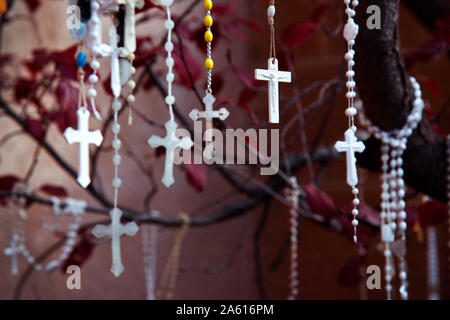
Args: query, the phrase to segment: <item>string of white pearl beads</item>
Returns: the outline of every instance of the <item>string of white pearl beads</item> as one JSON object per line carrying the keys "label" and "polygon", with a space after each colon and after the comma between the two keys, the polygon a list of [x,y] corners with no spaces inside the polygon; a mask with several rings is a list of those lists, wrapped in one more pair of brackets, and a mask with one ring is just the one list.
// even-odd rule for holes
{"label": "string of white pearl beads", "polygon": [[448,280],[450,285],[450,134],[448,135],[447,136],[447,149],[446,147],[447,153],[447,198],[448,218],[448,240],[447,244],[448,250]]}
{"label": "string of white pearl beads", "polygon": [[298,203],[298,199],[301,193],[296,177],[291,177],[289,180],[290,184],[290,188],[287,189],[286,192],[287,199],[290,204],[290,240],[291,250],[290,263],[289,286],[290,292],[287,300],[295,300],[298,294],[298,226],[299,228],[298,219],[298,212],[299,208]]}
{"label": "string of white pearl beads", "polygon": [[[158,228],[155,224],[150,226],[143,226],[142,231],[143,260],[146,285],[147,300],[155,300],[156,298],[155,293],[156,289],[157,273],[157,250],[158,232]],[[152,211],[152,215],[156,217],[160,216],[160,213],[156,211]]]}
{"label": "string of white pearl beads", "polygon": [[358,113],[354,105],[354,100],[356,96],[355,88],[356,84],[354,80],[355,73],[353,69],[355,63],[354,58],[355,52],[353,48],[359,30],[359,26],[355,23],[353,18],[356,13],[355,8],[359,3],[356,1],[344,0],[346,7],[345,12],[348,17],[346,25],[344,26],[343,35],[347,42],[347,51],[344,57],[347,62],[348,69],[346,73],[347,80],[346,84],[347,90],[346,96],[348,100],[348,106],[345,113],[349,120],[349,127],[352,127],[354,124],[354,116]]}
{"label": "string of white pearl beads", "polygon": [[121,186],[122,182],[118,175],[118,168],[121,162],[121,157],[119,153],[119,149],[121,148],[121,142],[118,136],[120,129],[120,125],[118,122],[118,113],[122,106],[119,100],[114,99],[112,106],[114,113],[114,120],[111,128],[113,135],[112,147],[114,151],[113,159],[114,169],[114,177],[112,181],[112,185],[114,189],[114,208],[118,207],[117,206],[118,190]]}
{"label": "string of white pearl beads", "polygon": [[36,259],[31,254],[27,248],[26,245],[26,241],[24,225],[22,220],[20,220],[19,223],[17,235],[18,235],[18,243],[20,243],[19,248],[20,251],[29,264],[37,271],[41,271],[42,269],[42,265],[36,262]]}

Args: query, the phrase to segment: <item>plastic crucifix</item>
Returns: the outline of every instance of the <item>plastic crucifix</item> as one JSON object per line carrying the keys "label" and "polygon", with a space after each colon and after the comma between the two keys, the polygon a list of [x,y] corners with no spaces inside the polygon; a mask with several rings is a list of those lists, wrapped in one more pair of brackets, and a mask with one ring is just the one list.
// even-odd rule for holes
{"label": "plastic crucifix", "polygon": [[338,152],[346,152],[347,172],[347,182],[351,187],[355,187],[358,182],[358,178],[357,174],[356,163],[355,152],[364,152],[365,146],[360,140],[358,142],[353,130],[350,128],[345,131],[345,141],[340,141],[336,142],[335,147]]}

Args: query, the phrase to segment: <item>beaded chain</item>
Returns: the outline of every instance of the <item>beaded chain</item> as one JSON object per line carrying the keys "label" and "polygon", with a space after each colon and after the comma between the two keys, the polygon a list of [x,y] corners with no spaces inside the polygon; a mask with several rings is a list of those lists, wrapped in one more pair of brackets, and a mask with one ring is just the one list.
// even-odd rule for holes
{"label": "beaded chain", "polygon": [[427,230],[427,250],[426,248],[427,256],[427,276],[428,296],[428,300],[440,300],[440,277],[439,262],[438,241],[438,237],[437,230],[436,226],[428,226],[426,232]]}
{"label": "beaded chain", "polygon": [[180,217],[183,221],[183,225],[176,235],[173,246],[165,266],[163,272],[159,285],[159,287],[156,293],[157,298],[161,298],[164,294],[164,290],[165,288],[165,299],[172,299],[174,296],[174,290],[175,288],[179,270],[180,259],[181,249],[182,242],[186,234],[189,229],[190,223],[190,219],[189,215],[185,213],[181,213]]}
{"label": "beaded chain", "polygon": [[[360,28],[355,22],[353,18],[356,14],[356,8],[360,2],[356,0],[343,0],[346,7],[345,12],[347,16],[347,21],[342,34],[347,42],[347,51],[344,57],[347,62],[347,66],[348,68],[346,73],[347,79],[346,85],[347,89],[346,98],[347,96],[348,105],[345,114],[348,119],[348,125],[349,127],[345,134],[347,145],[341,148],[338,146],[339,142],[336,145],[336,149],[340,152],[354,153],[355,152],[362,152],[365,148],[363,143],[357,140],[355,136],[357,129],[354,122],[354,118],[357,113],[357,110],[354,106],[354,100],[356,96],[355,88],[356,84],[354,79],[355,73],[353,69],[355,63],[354,59],[355,51],[353,48],[355,44],[356,37]],[[353,239],[356,244],[357,240],[357,228],[358,222],[357,217],[359,213],[358,206],[360,202],[358,195],[359,191],[357,187],[358,180],[356,166],[355,167],[356,160],[353,153],[351,159],[347,158],[347,174],[348,176],[351,170],[352,177],[351,181],[347,176],[347,183],[351,187],[354,198],[352,202],[354,206],[352,210],[353,219],[352,222],[354,234]]]}
{"label": "beaded chain", "polygon": [[290,187],[286,189],[286,197],[290,205],[290,236],[291,248],[290,265],[289,284],[290,292],[287,300],[295,300],[298,294],[298,226],[299,228],[298,218],[299,204],[298,199],[301,193],[296,177],[292,177],[289,179]]}
{"label": "beaded chain", "polygon": [[53,209],[56,221],[58,216],[70,214],[72,216],[67,228],[66,239],[62,248],[60,255],[55,259],[49,262],[44,269],[44,271],[49,272],[55,269],[60,266],[62,262],[64,262],[72,251],[76,242],[77,232],[81,223],[82,217],[88,204],[84,201],[67,198],[62,203],[59,198],[55,197],[50,197],[53,204]]}
{"label": "beaded chain", "polygon": [[213,23],[213,19],[211,15],[211,12],[213,5],[211,0],[204,0],[204,8],[206,11],[206,15],[204,19],[204,22],[206,29],[204,36],[205,41],[207,46],[207,57],[205,61],[205,67],[207,71],[207,86],[206,93],[212,94],[212,87],[211,89],[212,81],[212,71],[214,64],[212,58],[212,48],[213,34],[211,30]]}
{"label": "beaded chain", "polygon": [[[378,139],[382,142],[381,150],[382,176],[381,210],[382,228],[382,240],[385,244],[384,254],[386,258],[386,288],[388,299],[390,299],[392,287],[390,283],[393,275],[391,245],[395,238],[395,231],[397,231],[397,237],[400,241],[399,270],[400,285],[399,290],[402,299],[408,299],[407,282],[407,266],[405,258],[406,252],[406,231],[407,227],[405,205],[405,185],[403,177],[404,173],[402,168],[403,164],[403,154],[406,149],[408,139],[416,128],[421,120],[424,107],[424,103],[420,86],[414,77],[410,77],[410,81],[413,88],[415,98],[413,102],[413,108],[403,128],[395,130],[392,132],[385,132],[371,123],[369,119],[365,117],[364,113],[360,112],[359,117],[360,123],[367,128],[368,132]],[[357,108],[362,108],[362,104],[358,104]]]}
{"label": "beaded chain", "polygon": [[448,274],[449,286],[450,284],[450,134],[448,135],[447,136],[447,185],[447,200],[448,220],[448,234],[449,236],[447,244],[448,250]]}
{"label": "beaded chain", "polygon": [[[142,239],[143,255],[144,271],[146,284],[146,288],[147,300],[155,300],[156,298],[155,294],[157,275],[157,254],[158,228],[155,224],[150,226],[142,226]],[[155,211],[153,214],[155,217],[159,217],[160,213]]]}

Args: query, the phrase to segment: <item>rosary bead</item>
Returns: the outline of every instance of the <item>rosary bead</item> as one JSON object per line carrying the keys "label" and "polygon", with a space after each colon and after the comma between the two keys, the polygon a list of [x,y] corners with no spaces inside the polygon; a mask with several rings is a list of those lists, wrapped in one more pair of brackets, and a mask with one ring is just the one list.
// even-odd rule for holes
{"label": "rosary bead", "polygon": [[87,60],[86,55],[83,51],[80,51],[77,55],[76,60],[77,66],[81,68],[83,68],[86,64]]}
{"label": "rosary bead", "polygon": [[136,70],[136,68],[132,66],[130,68],[131,74],[135,74]]}
{"label": "rosary bead", "polygon": [[113,157],[113,164],[117,166],[120,165],[121,161],[121,156],[119,154],[115,154]]}
{"label": "rosary bead", "polygon": [[90,88],[88,91],[88,97],[93,98],[97,96],[97,92],[94,88]]}
{"label": "rosary bead", "polygon": [[353,188],[352,189],[352,193],[355,195],[359,194],[359,189],[355,187]]}
{"label": "rosary bead", "polygon": [[346,59],[344,60],[350,61],[348,60],[353,60],[355,52],[355,51],[351,49],[352,50],[350,50],[346,53],[344,57]]}
{"label": "rosary bead", "polygon": [[93,84],[98,82],[98,76],[95,74],[91,74],[88,79],[91,84]]}
{"label": "rosary bead", "polygon": [[401,221],[400,223],[400,227],[402,230],[406,230],[407,228],[407,223],[405,221]]}
{"label": "rosary bead", "polygon": [[213,38],[213,35],[211,31],[209,30],[207,30],[204,35],[204,38],[205,42],[212,42]]}
{"label": "rosary bead", "polygon": [[267,15],[269,18],[273,18],[275,15],[276,10],[274,5],[270,5],[267,10]]}
{"label": "rosary bead", "polygon": [[127,96],[127,102],[130,103],[134,103],[135,101],[135,96],[131,94]]}
{"label": "rosary bead", "polygon": [[98,70],[100,68],[100,64],[99,61],[95,60],[92,60],[90,64],[91,68],[95,70]]}
{"label": "rosary bead", "polygon": [[358,220],[354,219],[352,221],[352,225],[355,226],[359,225],[358,224]]}
{"label": "rosary bead", "polygon": [[122,182],[120,178],[114,178],[112,181],[112,186],[115,188],[120,188],[122,184]]}
{"label": "rosary bead", "polygon": [[352,99],[356,97],[356,93],[352,91],[349,92],[348,93],[347,91],[346,96],[348,99]]}
{"label": "rosary bead", "polygon": [[355,61],[353,60],[349,60],[348,62],[348,66],[351,67],[353,67],[355,65]]}
{"label": "rosary bead", "polygon": [[174,59],[172,57],[168,57],[167,59],[166,57],[166,65],[168,68],[172,68],[174,65]]}
{"label": "rosary bead", "polygon": [[204,25],[207,27],[211,27],[213,23],[213,19],[212,16],[208,15],[206,15],[204,19]]}
{"label": "rosary bead", "polygon": [[360,213],[359,212],[358,209],[353,209],[352,212],[353,215],[356,216]]}
{"label": "rosary bead", "polygon": [[355,7],[359,5],[359,1],[357,0],[353,0],[352,3],[353,7]]}
{"label": "rosary bead", "polygon": [[166,29],[168,30],[172,30],[173,29],[175,25],[173,20],[166,20],[164,24]]}
{"label": "rosary bead", "polygon": [[403,210],[399,212],[399,218],[403,220],[406,219],[407,214],[405,214],[407,213]]}
{"label": "rosary bead", "polygon": [[350,70],[346,72],[346,76],[349,78],[350,78],[354,77],[355,73],[353,70]]}
{"label": "rosary bead", "polygon": [[170,72],[169,73],[168,72],[166,76],[166,80],[169,84],[170,83],[174,81],[174,74]]}
{"label": "rosary bead", "polygon": [[354,88],[356,85],[355,81],[347,81],[346,83],[346,87],[350,89]]}
{"label": "rosary bead", "polygon": [[113,139],[112,143],[112,147],[117,150],[120,149],[121,145],[121,141],[117,138],[116,138],[114,139]]}
{"label": "rosary bead", "polygon": [[165,100],[166,104],[171,105],[173,105],[175,102],[175,97],[172,95],[170,95],[166,97]]}
{"label": "rosary bead", "polygon": [[129,80],[127,83],[128,88],[132,90],[136,87],[136,84],[133,80]]}
{"label": "rosary bead", "polygon": [[345,115],[348,117],[352,117],[356,115],[357,114],[357,110],[353,107],[349,107],[351,108],[347,108],[345,111]]}
{"label": "rosary bead", "polygon": [[115,111],[119,111],[121,108],[122,107],[120,102],[118,100],[114,100],[112,104],[112,109]]}
{"label": "rosary bead", "polygon": [[113,123],[112,127],[112,131],[114,134],[118,134],[120,131],[120,124],[116,123]]}
{"label": "rosary bead", "polygon": [[404,189],[400,189],[398,190],[398,194],[402,199],[405,195],[405,193]]}
{"label": "rosary bead", "polygon": [[356,199],[353,199],[353,204],[356,206],[360,204],[360,200],[358,198],[354,198]]}
{"label": "rosary bead", "polygon": [[205,68],[208,70],[212,70],[214,66],[213,60],[210,58],[209,58],[205,60]]}
{"label": "rosary bead", "polygon": [[391,251],[389,250],[384,250],[384,256],[386,257],[390,257],[391,255]]}
{"label": "rosary bead", "polygon": [[351,1],[352,0],[344,0],[344,4],[349,5]]}
{"label": "rosary bead", "polygon": [[172,52],[174,48],[174,46],[172,42],[166,42],[165,45],[165,50],[168,52]]}
{"label": "rosary bead", "polygon": [[210,0],[204,0],[204,9],[207,10],[211,10],[213,6],[212,1]]}
{"label": "rosary bead", "polygon": [[385,280],[388,282],[390,282],[392,280],[392,276],[390,274],[386,274],[385,276]]}

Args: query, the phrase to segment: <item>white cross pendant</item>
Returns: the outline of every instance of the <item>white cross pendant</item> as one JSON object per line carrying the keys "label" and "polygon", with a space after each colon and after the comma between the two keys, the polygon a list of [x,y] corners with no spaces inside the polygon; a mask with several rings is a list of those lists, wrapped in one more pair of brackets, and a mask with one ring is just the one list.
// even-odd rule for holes
{"label": "white cross pendant", "polygon": [[75,130],[69,127],[65,130],[64,135],[66,139],[69,144],[79,143],[79,170],[77,182],[85,189],[90,183],[89,166],[89,144],[94,144],[98,147],[102,142],[103,138],[101,133],[99,130],[93,131],[89,131],[89,120],[90,112],[85,108],[81,108],[77,110],[78,124],[78,128],[79,129]]}
{"label": "white cross pendant", "polygon": [[355,152],[364,152],[365,146],[360,140],[358,142],[353,130],[350,127],[345,133],[345,141],[340,141],[336,142],[335,147],[338,152],[346,152],[347,176],[347,184],[352,187],[356,186],[358,182],[358,178],[357,173]]}
{"label": "white cross pendant", "polygon": [[125,20],[124,47],[130,52],[135,52],[136,48],[135,13],[135,8],[142,8],[144,4],[144,0],[116,0],[116,4],[123,4],[126,6],[125,11]]}
{"label": "white cross pendant", "polygon": [[98,238],[110,236],[112,244],[111,246],[112,250],[112,261],[111,272],[117,277],[122,273],[124,269],[121,258],[120,237],[123,235],[134,236],[139,230],[138,225],[134,221],[124,225],[120,223],[120,220],[122,215],[122,211],[118,208],[114,208],[109,212],[111,219],[111,224],[107,226],[101,225],[96,225],[92,231],[93,235]]}
{"label": "white cross pendant", "polygon": [[270,58],[268,61],[268,69],[255,69],[255,79],[268,81],[268,103],[269,123],[279,123],[279,82],[291,83],[291,72],[278,71],[278,60],[275,58]]}
{"label": "white cross pendant", "polygon": [[10,242],[10,246],[9,247],[4,249],[4,254],[7,255],[11,256],[11,274],[13,275],[17,275],[18,273],[18,254],[22,252],[22,248],[20,244],[19,243],[19,238],[17,234],[13,234]]}
{"label": "white cross pendant", "polygon": [[200,111],[197,109],[192,110],[189,115],[192,120],[195,121],[201,118],[206,119],[206,135],[205,139],[208,143],[212,141],[212,137],[213,119],[217,118],[223,121],[229,116],[229,112],[226,108],[222,108],[218,111],[214,111],[213,106],[216,100],[213,94],[207,93],[203,99],[203,102],[205,106],[205,111]]}
{"label": "white cross pendant", "polygon": [[154,135],[150,137],[148,141],[149,145],[153,148],[162,147],[166,148],[166,153],[164,173],[162,180],[163,183],[168,189],[174,182],[173,172],[174,158],[175,149],[179,147],[185,150],[189,150],[193,145],[191,138],[187,137],[180,139],[176,136],[177,123],[173,120],[169,120],[169,121],[165,123],[166,135],[164,138]]}

